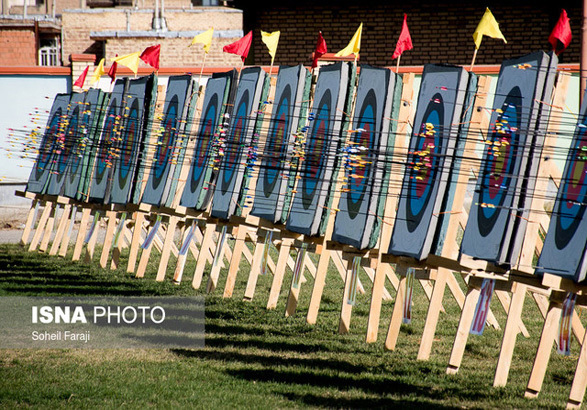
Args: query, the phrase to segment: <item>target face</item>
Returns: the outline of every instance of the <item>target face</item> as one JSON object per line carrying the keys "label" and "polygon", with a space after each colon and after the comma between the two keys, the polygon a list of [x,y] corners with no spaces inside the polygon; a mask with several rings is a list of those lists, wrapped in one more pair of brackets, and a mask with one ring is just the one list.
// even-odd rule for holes
{"label": "target face", "polygon": [[465,104],[471,77],[462,67],[438,65],[425,65],[417,105],[413,131],[411,136],[396,219],[388,252],[398,256],[408,256],[420,260],[427,258],[431,252],[436,252],[439,239],[445,231],[440,216],[452,210],[452,194],[449,186],[455,153],[455,148],[459,140],[465,137],[460,126],[467,112]]}
{"label": "target face", "polygon": [[27,185],[27,191],[35,193],[45,193],[48,187],[51,176],[51,172],[56,170],[56,151],[58,148],[58,140],[60,136],[60,132],[64,132],[61,127],[68,110],[68,106],[71,96],[70,94],[57,94],[54,100],[49,114],[49,118],[43,134],[35,164],[31,171]]}
{"label": "target face", "polygon": [[326,90],[319,103],[317,112],[313,126],[311,136],[307,145],[302,190],[302,204],[305,210],[310,209],[316,195],[319,195],[319,187],[323,181],[322,180],[323,172],[326,165],[325,159],[328,158],[328,139],[330,139],[330,108],[332,104],[332,96],[330,90]]}
{"label": "target face", "polygon": [[97,157],[95,181],[98,185],[102,183],[105,177],[108,166],[111,165],[112,158],[110,154],[111,147],[110,140],[112,139],[116,122],[119,121],[118,114],[119,107],[118,106],[118,100],[111,101],[111,107],[108,111],[104,126],[103,135]]}
{"label": "target face", "polygon": [[260,111],[262,94],[265,87],[265,72],[258,67],[253,67],[242,70],[234,104],[230,117],[230,126],[228,132],[219,140],[218,161],[214,163],[214,168],[219,168],[218,178],[212,200],[212,216],[223,219],[227,219],[241,211],[239,207],[244,191],[245,176],[247,172],[247,167],[252,164],[255,148],[253,144],[257,123],[257,117]]}
{"label": "target face", "polygon": [[214,135],[214,131],[217,127],[218,111],[219,106],[218,95],[214,94],[210,100],[203,117],[201,130],[196,144],[194,161],[192,169],[192,177],[190,181],[192,191],[194,191],[201,181],[203,175],[209,159],[211,142]]}
{"label": "target face", "polygon": [[567,166],[567,171],[562,180],[562,186],[560,190],[560,199],[558,202],[555,230],[555,241],[557,248],[562,249],[566,247],[576,234],[578,228],[584,217],[587,200],[587,186],[586,182],[587,168],[587,125],[584,121],[576,138],[576,142]]}
{"label": "target face", "polygon": [[423,212],[427,209],[432,198],[433,189],[438,177],[442,155],[444,151],[443,133],[445,128],[443,121],[444,117],[444,103],[441,94],[435,94],[428,106],[425,113],[416,142],[416,153],[410,155],[408,163],[413,164],[409,172],[409,187],[407,197],[407,227],[409,232],[414,232],[422,221]]}
{"label": "target face", "polygon": [[178,112],[179,108],[177,95],[174,95],[169,103],[168,109],[165,114],[164,121],[161,125],[163,132],[162,136],[160,138],[154,157],[156,161],[153,166],[154,177],[153,180],[153,189],[157,189],[162,182],[163,175],[170,162],[171,157],[175,144],[177,136],[178,118]]}
{"label": "target face", "polygon": [[139,100],[135,98],[132,103],[125,127],[125,132],[123,144],[121,148],[120,156],[121,160],[118,175],[118,183],[121,187],[125,187],[129,182],[129,176],[132,177],[132,172],[134,169],[134,162],[139,143],[140,135],[139,112]]}
{"label": "target face", "polygon": [[249,90],[245,90],[237,106],[235,120],[231,133],[230,141],[227,141],[227,152],[224,159],[221,183],[221,189],[222,193],[228,193],[236,171],[243,150],[244,136],[248,122],[248,115],[250,111],[249,106]]}
{"label": "target face", "polygon": [[520,87],[514,87],[505,99],[491,136],[488,140],[486,159],[482,172],[482,180],[479,198],[483,204],[478,214],[478,223],[481,235],[485,237],[491,233],[500,214],[512,181],[520,138],[519,132],[522,103]]}
{"label": "target face", "polygon": [[289,113],[292,102],[292,92],[291,87],[288,83],[283,91],[277,106],[276,114],[273,118],[273,124],[267,140],[265,156],[267,160],[264,165],[263,192],[266,198],[269,198],[275,190],[278,179],[287,148],[287,134],[290,128],[290,122],[291,118]]}
{"label": "target face", "polygon": [[[355,146],[367,148],[367,152],[375,152],[376,137],[374,128],[375,118],[375,113],[377,113],[377,101],[374,90],[370,90],[365,98],[363,105],[360,110],[359,115],[358,127],[361,131],[353,134],[352,140]],[[365,161],[365,163],[353,169],[353,175],[349,179],[349,187],[350,191],[347,197],[347,207],[350,218],[354,219],[358,216],[367,192],[368,187],[371,182],[372,161]]]}

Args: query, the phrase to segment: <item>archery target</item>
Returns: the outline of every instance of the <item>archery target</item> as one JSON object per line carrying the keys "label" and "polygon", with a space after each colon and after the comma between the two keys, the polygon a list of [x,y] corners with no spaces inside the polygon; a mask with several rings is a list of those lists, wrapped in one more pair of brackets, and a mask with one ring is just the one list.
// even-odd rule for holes
{"label": "archery target", "polygon": [[32,170],[27,185],[27,191],[35,193],[43,193],[46,189],[53,166],[56,146],[59,135],[62,131],[64,116],[66,116],[71,95],[69,94],[57,94],[55,98],[49,114],[47,125],[39,148],[39,153]]}
{"label": "archery target", "polygon": [[125,204],[131,202],[131,197],[136,179],[136,173],[141,161],[139,157],[140,148],[143,143],[143,125],[146,120],[145,115],[145,103],[151,98],[147,94],[150,88],[148,84],[152,81],[151,77],[142,77],[142,78],[130,80],[123,102],[124,106],[123,113],[123,121],[120,133],[120,141],[117,147],[114,165],[112,189],[110,193],[110,202],[117,204]]}
{"label": "archery target", "polygon": [[219,173],[213,198],[211,215],[218,218],[227,219],[234,214],[239,200],[246,168],[250,162],[248,156],[252,141],[258,113],[260,106],[260,100],[264,85],[265,73],[261,68],[253,67],[242,70],[234,105],[230,120],[231,124],[226,138],[223,157],[221,161]]}
{"label": "archery target", "polygon": [[392,112],[395,82],[395,75],[389,69],[362,66],[357,92],[354,119],[350,137],[350,143],[345,154],[348,158],[345,167],[347,185],[343,187],[339,204],[339,208],[334,225],[333,240],[362,249],[367,248],[374,226],[374,220],[377,216],[377,206],[384,179],[382,175],[385,169],[384,159],[387,148],[389,121]]}
{"label": "archery target", "polygon": [[346,101],[349,84],[349,65],[345,63],[337,63],[321,68],[315,90],[313,107],[309,118],[311,122],[305,148],[305,156],[302,166],[296,194],[292,202],[290,213],[287,222],[287,229],[295,232],[313,236],[321,234],[320,229],[322,217],[326,212],[325,208],[334,173],[335,160],[337,147],[341,140],[341,130],[343,119],[344,105]]}
{"label": "archery target", "polygon": [[128,80],[126,78],[117,80],[111,95],[109,103],[107,108],[97,151],[89,193],[89,200],[93,202],[104,203],[108,201],[111,187],[111,172],[117,152],[118,142],[120,135],[120,128],[122,120],[123,104],[124,96],[126,92]]}
{"label": "archery target", "polygon": [[421,260],[429,255],[437,232],[438,222],[437,214],[442,211],[442,206],[447,190],[448,175],[453,161],[454,150],[459,134],[459,126],[463,114],[469,74],[461,67],[438,65],[426,65],[424,69],[415,116],[413,132],[411,136],[399,204],[389,249],[390,254],[408,256]]}
{"label": "archery target", "polygon": [[587,270],[585,264],[585,251],[587,244],[587,220],[584,215],[587,203],[587,100],[584,96],[579,120],[571,143],[549,226],[537,267],[537,273],[548,273],[569,278],[577,282],[584,282]]}
{"label": "archery target", "polygon": [[255,193],[254,202],[251,214],[265,219],[275,223],[280,221],[286,198],[288,167],[286,163],[290,158],[292,134],[298,130],[302,103],[305,97],[305,84],[307,77],[307,71],[302,65],[293,67],[280,67],[276,85],[274,103],[269,130],[260,163],[258,180]]}
{"label": "archery target", "polygon": [[542,101],[550,101],[557,62],[556,56],[552,58],[543,52],[538,52],[516,59],[503,61],[496,88],[493,110],[478,180],[461,246],[462,253],[498,264],[510,265],[517,259],[524,235],[529,204],[535,181],[530,175],[536,175],[536,170],[541,151],[543,134],[540,130],[548,117],[548,111]]}
{"label": "archery target", "polygon": [[72,159],[72,151],[78,142],[79,136],[80,113],[83,109],[83,105],[85,93],[74,93],[71,97],[66,116],[63,123],[62,132],[56,143],[55,150],[53,170],[50,177],[47,188],[46,193],[50,195],[62,195],[64,188],[64,184],[67,178],[68,168],[69,161]]}
{"label": "archery target", "polygon": [[198,132],[186,185],[183,192],[180,205],[201,210],[207,207],[214,191],[212,181],[217,174],[213,169],[212,161],[214,157],[213,152],[213,142],[219,131],[225,110],[225,103],[230,97],[231,85],[234,81],[234,72],[216,74],[207,82]]}
{"label": "archery target", "polygon": [[160,125],[158,131],[159,136],[156,143],[155,152],[150,169],[146,187],[141,201],[153,205],[159,205],[164,204],[166,198],[163,198],[164,192],[172,166],[172,157],[177,150],[178,136],[182,129],[182,125],[185,119],[185,109],[187,97],[191,91],[192,83],[191,76],[175,76],[169,78],[163,111],[163,117]]}

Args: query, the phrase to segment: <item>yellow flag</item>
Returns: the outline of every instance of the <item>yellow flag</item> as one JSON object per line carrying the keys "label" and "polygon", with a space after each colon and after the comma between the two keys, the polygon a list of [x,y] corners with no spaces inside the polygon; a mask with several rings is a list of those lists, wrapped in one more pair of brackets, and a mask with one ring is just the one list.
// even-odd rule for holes
{"label": "yellow flag", "polygon": [[214,30],[215,29],[211,28],[206,31],[199,34],[194,37],[190,45],[191,46],[197,44],[203,44],[203,48],[206,54],[209,52],[213,36]]}
{"label": "yellow flag", "polygon": [[263,43],[268,47],[268,51],[272,58],[270,63],[273,65],[274,60],[276,52],[278,45],[280,35],[280,31],[276,31],[271,33],[265,32],[261,30],[262,39]]}
{"label": "yellow flag", "polygon": [[348,45],[342,50],[335,54],[336,57],[343,57],[347,56],[351,54],[355,54],[355,56],[358,56],[360,50],[362,30],[363,23],[361,23]]}
{"label": "yellow flag", "polygon": [[136,75],[138,71],[140,56],[141,52],[137,52],[118,57],[117,57],[110,60],[119,64],[127,67]]}
{"label": "yellow flag", "polygon": [[95,70],[89,84],[93,85],[99,81],[102,75],[106,74],[104,67],[105,60],[106,59],[102,58]]}
{"label": "yellow flag", "polygon": [[495,19],[488,7],[487,8],[473,35],[473,38],[475,43],[476,49],[479,49],[482,41],[483,35],[488,36],[492,38],[501,39],[507,44],[507,41],[501,32],[499,28],[499,24]]}

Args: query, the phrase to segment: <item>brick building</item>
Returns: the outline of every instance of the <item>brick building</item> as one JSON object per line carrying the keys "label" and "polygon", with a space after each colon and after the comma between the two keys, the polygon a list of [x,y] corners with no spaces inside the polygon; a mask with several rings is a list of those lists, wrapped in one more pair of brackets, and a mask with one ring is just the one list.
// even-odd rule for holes
{"label": "brick building", "polygon": [[[393,0],[385,1],[363,0],[359,2],[324,0],[319,2],[304,0],[282,0],[278,2],[266,0],[234,0],[234,6],[244,11],[244,32],[253,29],[258,37],[259,30],[270,31],[281,30],[280,42],[275,61],[279,64],[311,63],[310,56],[314,49],[318,31],[322,30],[330,52],[336,52],[345,47],[360,23],[364,22],[360,59],[361,63],[384,66],[395,64],[391,59],[401,28],[404,13],[408,13],[408,23],[413,41],[414,49],[403,54],[401,65],[420,65],[431,62],[466,65],[470,63],[474,49],[472,35],[487,6],[491,9],[508,43],[491,39],[484,39],[476,61],[480,64],[499,64],[504,59],[539,50],[549,50],[548,37],[560,14],[561,8],[565,8],[571,20],[573,39],[571,45],[561,56],[561,63],[578,63],[580,59],[581,2],[577,0],[542,3],[534,1],[522,0],[513,3],[504,1],[469,2],[440,0],[436,1],[425,0],[412,2]],[[270,64],[270,58],[260,38],[256,38],[247,64]]]}

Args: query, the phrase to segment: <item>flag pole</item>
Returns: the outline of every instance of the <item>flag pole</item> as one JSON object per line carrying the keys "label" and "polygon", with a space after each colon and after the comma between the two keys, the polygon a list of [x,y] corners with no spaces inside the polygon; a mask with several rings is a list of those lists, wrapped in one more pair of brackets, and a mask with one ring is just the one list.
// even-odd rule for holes
{"label": "flag pole", "polygon": [[472,71],[474,66],[478,50],[479,49],[475,48],[474,54],[472,59],[470,69],[469,71]]}
{"label": "flag pole", "polygon": [[398,57],[396,65],[396,74],[398,74],[399,70],[400,63],[401,57],[401,53]]}
{"label": "flag pole", "polygon": [[201,85],[201,81],[205,64],[207,55],[207,53],[205,52],[203,61],[202,63],[200,72],[198,82],[198,87],[202,86]]}

